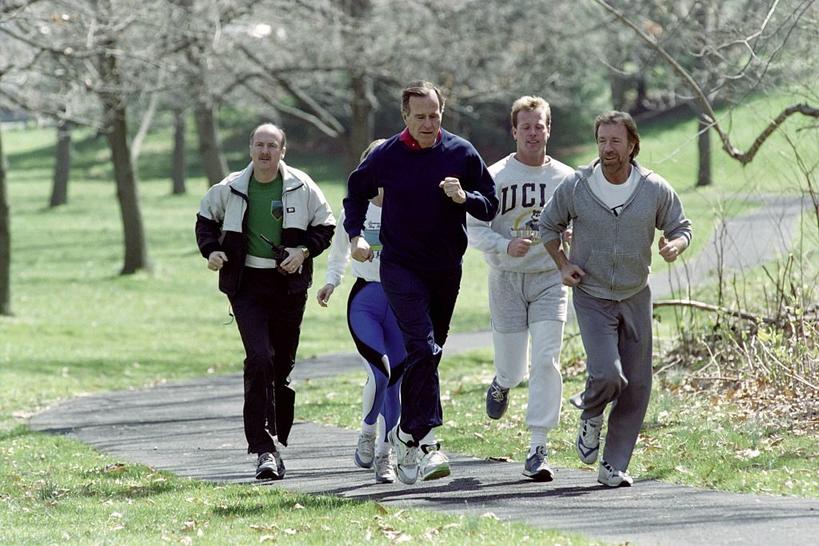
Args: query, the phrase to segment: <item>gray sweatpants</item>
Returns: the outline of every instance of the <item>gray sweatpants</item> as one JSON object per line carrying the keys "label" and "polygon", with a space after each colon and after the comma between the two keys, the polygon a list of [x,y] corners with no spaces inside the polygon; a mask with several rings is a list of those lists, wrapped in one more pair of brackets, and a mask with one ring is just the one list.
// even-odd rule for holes
{"label": "gray sweatpants", "polygon": [[[527,425],[533,434],[540,433],[544,434],[558,426],[563,392],[559,361],[562,344],[563,327],[566,320],[568,292],[556,270],[530,273],[513,272],[490,268],[489,275],[489,305],[492,319],[494,354],[497,383],[505,388],[514,388],[525,378],[528,367],[529,373],[529,396],[527,406]],[[531,335],[530,366],[526,356]]]}
{"label": "gray sweatpants", "polygon": [[650,290],[648,286],[637,294],[623,301],[606,300],[590,296],[578,288],[573,289],[573,300],[581,336],[587,356],[587,380],[585,390],[570,399],[571,403],[583,410],[581,417],[585,419],[602,414],[607,404],[612,403],[608,421],[603,458],[615,469],[626,471],[648,406],[652,384],[652,307]]}

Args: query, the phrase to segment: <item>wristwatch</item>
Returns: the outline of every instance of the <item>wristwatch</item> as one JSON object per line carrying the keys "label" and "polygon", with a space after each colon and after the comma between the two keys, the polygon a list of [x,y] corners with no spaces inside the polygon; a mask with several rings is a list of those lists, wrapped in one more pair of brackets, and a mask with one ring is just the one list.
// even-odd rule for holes
{"label": "wristwatch", "polygon": [[310,253],[309,250],[306,246],[303,245],[301,245],[296,248],[298,248],[302,251],[304,259],[306,259],[310,257]]}

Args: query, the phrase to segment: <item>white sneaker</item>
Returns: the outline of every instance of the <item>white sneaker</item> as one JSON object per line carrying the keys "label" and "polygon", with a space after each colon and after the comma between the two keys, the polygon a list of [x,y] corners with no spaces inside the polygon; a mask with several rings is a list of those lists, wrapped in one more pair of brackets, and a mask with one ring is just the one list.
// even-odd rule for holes
{"label": "white sneaker", "polygon": [[598,476],[598,482],[608,487],[630,487],[633,483],[633,479],[627,472],[616,470],[604,460],[601,459]]}
{"label": "white sneaker", "polygon": [[401,440],[398,435],[398,425],[388,433],[388,440],[392,448],[396,455],[396,471],[398,479],[403,483],[408,484],[413,484],[417,481],[418,475],[418,468],[419,450],[417,442],[413,440],[408,443]]}
{"label": "white sneaker", "polygon": [[358,443],[355,452],[354,459],[357,466],[367,469],[372,468],[374,455],[374,447],[376,436],[376,432],[369,433],[365,432],[361,432],[358,439]]}
{"label": "white sneaker", "polygon": [[450,475],[449,459],[444,453],[440,451],[440,444],[434,444],[420,446],[424,454],[421,459],[419,465],[419,472],[423,481],[442,478]]}
{"label": "white sneaker", "polygon": [[394,468],[394,464],[391,450],[387,452],[376,454],[374,458],[374,463],[375,481],[378,483],[394,483],[396,478]]}
{"label": "white sneaker", "polygon": [[587,464],[592,464],[597,460],[599,449],[600,437],[603,424],[603,413],[602,415],[587,419],[581,419],[575,447],[581,461]]}

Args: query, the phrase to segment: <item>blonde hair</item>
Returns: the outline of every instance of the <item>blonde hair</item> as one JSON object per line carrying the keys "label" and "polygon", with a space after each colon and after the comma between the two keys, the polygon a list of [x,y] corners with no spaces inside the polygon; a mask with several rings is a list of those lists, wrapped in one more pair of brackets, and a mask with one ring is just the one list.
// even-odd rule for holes
{"label": "blonde hair", "polygon": [[541,97],[537,96],[523,96],[514,101],[511,112],[511,117],[512,127],[517,128],[517,123],[518,113],[523,110],[530,111],[543,110],[545,113],[547,129],[551,127],[551,111],[549,103]]}

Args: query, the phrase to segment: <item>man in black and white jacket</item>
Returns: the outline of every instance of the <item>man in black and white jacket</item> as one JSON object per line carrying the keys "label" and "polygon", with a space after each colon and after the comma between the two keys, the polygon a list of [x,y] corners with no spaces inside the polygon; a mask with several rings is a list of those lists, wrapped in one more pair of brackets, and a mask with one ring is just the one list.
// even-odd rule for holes
{"label": "man in black and white jacket", "polygon": [[219,271],[219,289],[228,296],[245,349],[243,418],[249,453],[258,454],[256,479],[282,479],[285,469],[275,441],[285,446],[293,420],[294,393],[289,386],[289,377],[294,365],[308,289],[312,280],[312,259],[329,246],[335,227],[335,218],[321,190],[307,174],[285,164],[286,138],[284,130],[267,122],[253,130],[250,137],[250,164],[242,171],[231,173],[220,183],[211,187],[201,202],[196,223],[197,243],[211,270]]}

